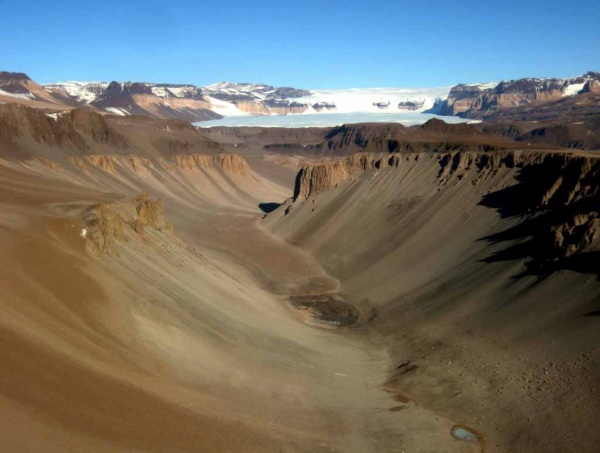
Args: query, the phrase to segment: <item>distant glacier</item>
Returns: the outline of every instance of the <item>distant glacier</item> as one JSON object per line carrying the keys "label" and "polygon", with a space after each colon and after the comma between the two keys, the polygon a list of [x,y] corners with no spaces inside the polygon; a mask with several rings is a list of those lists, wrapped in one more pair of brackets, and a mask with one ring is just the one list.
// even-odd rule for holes
{"label": "distant glacier", "polygon": [[214,127],[218,126],[239,127],[284,127],[291,128],[314,127],[329,127],[346,124],[377,122],[378,123],[398,123],[408,126],[423,124],[430,119],[438,118],[448,123],[479,122],[473,120],[452,116],[442,116],[431,114],[415,112],[397,112],[370,112],[324,113],[268,116],[237,116],[225,117],[221,119],[197,122],[193,125],[200,127]]}

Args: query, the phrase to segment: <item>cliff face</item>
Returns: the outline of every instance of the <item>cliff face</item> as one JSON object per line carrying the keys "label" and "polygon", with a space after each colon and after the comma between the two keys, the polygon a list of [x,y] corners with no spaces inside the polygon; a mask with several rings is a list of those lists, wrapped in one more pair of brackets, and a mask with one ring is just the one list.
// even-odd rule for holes
{"label": "cliff face", "polygon": [[0,71],[0,89],[9,93],[14,94],[29,94],[28,86],[32,81],[26,74],[13,72]]}
{"label": "cliff face", "polygon": [[[533,193],[529,201],[539,208],[551,204],[553,199],[568,203],[589,196],[597,196],[600,192],[600,184],[595,187],[595,183],[600,182],[600,159],[589,157],[576,156],[564,153],[550,153],[535,151],[499,151],[490,153],[470,152],[438,153],[434,154],[439,162],[438,178],[442,181],[458,176],[462,177],[462,173],[472,168],[477,169],[479,178],[492,174],[502,168],[526,168],[540,164],[546,166],[546,181],[540,181],[541,194],[538,198]],[[418,161],[421,154],[390,154],[362,153],[352,155],[342,159],[337,159],[306,166],[299,171],[295,188],[296,198],[304,198],[332,188],[338,183],[353,176],[372,169],[378,170],[387,167],[398,167],[402,161]]]}
{"label": "cliff face", "polygon": [[162,158],[169,160],[175,155],[192,154],[207,154],[215,155],[224,150],[222,146],[206,137],[203,133],[188,122],[174,119],[162,120],[138,116],[123,118],[101,115],[89,109],[76,109],[48,114],[40,109],[32,108],[17,104],[0,104],[0,141],[4,145],[0,149],[0,156],[9,156],[21,159],[43,156],[60,163],[69,159],[77,159],[88,165],[87,156],[139,156],[157,161]]}
{"label": "cliff face", "polygon": [[15,104],[0,105],[0,137],[8,140],[12,140],[25,135],[29,136],[35,141],[49,145],[70,145],[77,149],[83,150],[87,148],[86,139],[116,148],[123,149],[127,147],[127,141],[122,135],[110,127],[102,116],[88,110],[74,110],[51,117],[36,109],[29,108]]}
{"label": "cliff face", "polygon": [[220,118],[221,116],[210,110],[210,105],[207,101],[193,97],[178,98],[174,97],[163,98],[150,94],[137,94],[132,96],[133,102],[141,111],[135,112],[159,118],[175,118],[190,121],[201,121],[211,119]]}
{"label": "cliff face", "polygon": [[141,114],[161,118],[175,118],[196,121],[218,118],[221,117],[210,110],[210,104],[204,99],[202,90],[192,85],[181,85],[153,84],[130,82],[124,83],[112,82],[98,96],[89,103],[91,106],[117,114]]}
{"label": "cliff face", "polygon": [[123,149],[127,147],[127,142],[124,136],[119,133],[109,126],[103,116],[88,110],[79,109],[75,109],[66,114],[58,116],[56,122],[59,123],[63,122],[67,123],[71,122],[75,128],[91,138],[93,141],[107,145],[111,147]]}
{"label": "cliff face", "polygon": [[236,154],[221,154],[217,156],[214,161],[218,163],[218,167],[223,170],[223,171],[232,175],[245,176],[249,173],[250,168],[247,163],[245,159],[240,155]]}
{"label": "cliff face", "polygon": [[23,73],[0,71],[0,96],[3,102],[16,102],[28,105],[37,105],[44,108],[50,108],[55,104],[61,104],[74,105],[61,95],[56,95],[47,91]]}
{"label": "cliff face", "polygon": [[302,113],[308,109],[308,105],[287,100],[288,98],[308,95],[308,91],[286,87],[278,88],[268,86],[245,84],[223,84],[202,89],[191,85],[178,85],[112,82],[100,96],[90,103],[95,107],[112,110],[117,109],[125,113],[149,114],[161,118],[180,118],[192,121],[199,121],[222,117],[213,111],[212,98],[230,103],[242,112],[257,115],[281,115]]}
{"label": "cliff face", "polygon": [[500,112],[524,106],[541,105],[567,97],[577,96],[586,92],[597,92],[600,81],[600,73],[590,72],[583,76],[571,79],[539,79],[531,78],[502,81],[494,87],[475,85],[460,84],[452,88],[446,101],[439,103],[436,108],[442,115],[455,115],[473,118],[486,118],[496,115]]}
{"label": "cliff face", "polygon": [[[261,134],[260,138],[268,143],[264,147],[270,151],[302,155],[309,154],[342,156],[358,152],[415,152],[438,151],[486,151],[519,147],[524,145],[515,142],[515,138],[496,130],[487,133],[481,126],[469,124],[449,124],[437,119],[431,119],[421,126],[408,127],[398,124],[382,124],[372,123],[343,125],[332,128],[319,130],[315,129],[302,136],[292,132],[280,138],[275,132]],[[286,137],[289,142],[277,142]]]}
{"label": "cliff face", "polygon": [[[600,159],[566,154],[531,151],[501,151],[488,153],[472,152],[441,153],[428,156],[438,161],[437,183],[441,186],[466,179],[474,186],[488,178],[493,178],[501,169],[515,169],[519,174],[520,184],[483,198],[482,204],[498,209],[504,215],[510,216],[519,215],[525,218],[518,230],[508,234],[527,234],[534,238],[530,244],[529,253],[540,266],[552,266],[551,262],[558,262],[576,255],[583,260],[593,259],[594,253],[600,252]],[[303,167],[297,175],[294,193],[294,201],[299,202],[334,188],[343,181],[360,177],[365,172],[409,166],[418,168],[420,159],[427,155],[421,154],[357,154],[350,157]],[[497,236],[495,240],[503,240],[504,236]]]}
{"label": "cliff face", "polygon": [[408,129],[400,124],[349,124],[332,128],[327,134],[324,141],[317,146],[321,151],[334,152],[340,150],[347,152],[355,152],[360,150],[384,151],[394,147],[398,138],[408,134]]}
{"label": "cliff face", "polygon": [[202,88],[190,84],[184,85],[131,82],[90,83],[80,82],[67,82],[45,86],[52,94],[61,96],[80,106],[85,105],[114,114],[123,116],[132,114],[147,115],[158,118],[176,118],[192,121],[199,121],[220,118],[219,109],[223,105],[216,100],[231,104],[227,106],[251,114],[264,115],[303,113],[309,105],[289,100],[310,95],[309,91],[286,87],[275,87],[259,84],[238,84],[226,82]]}
{"label": "cliff face", "polygon": [[[192,171],[208,170],[219,171],[234,177],[247,177],[251,171],[246,161],[242,156],[235,154],[206,155],[198,154],[188,154],[186,155],[173,155],[170,161],[162,159],[154,160],[138,155],[99,155],[75,156],[68,159],[70,163],[83,172],[88,173],[95,168],[111,174],[127,173],[130,171],[139,176],[150,176],[153,170],[159,172],[164,170],[171,171],[175,170]],[[43,159],[42,163],[59,172],[62,167],[54,161]]]}
{"label": "cliff face", "polygon": [[249,167],[245,159],[241,156],[237,154],[220,154],[216,156],[192,154],[190,155],[179,155],[173,156],[174,167],[185,170],[214,169],[222,170],[225,173],[232,175],[245,176],[249,173]]}
{"label": "cliff face", "polygon": [[267,100],[243,99],[233,101],[233,103],[240,111],[255,115],[280,115],[297,114],[302,113],[309,109],[307,104],[295,102],[290,102],[286,100]]}
{"label": "cliff face", "polygon": [[382,156],[365,153],[366,154],[356,154],[343,159],[302,167],[297,175],[294,190],[294,200],[303,199],[309,196],[317,194],[335,187],[338,183],[358,174],[374,168],[381,168],[381,166],[387,164],[394,165],[395,160],[395,156]]}
{"label": "cliff face", "polygon": [[591,77],[590,78],[585,84],[582,90],[582,92],[587,92],[600,93],[600,73],[596,72],[591,72],[587,74]]}

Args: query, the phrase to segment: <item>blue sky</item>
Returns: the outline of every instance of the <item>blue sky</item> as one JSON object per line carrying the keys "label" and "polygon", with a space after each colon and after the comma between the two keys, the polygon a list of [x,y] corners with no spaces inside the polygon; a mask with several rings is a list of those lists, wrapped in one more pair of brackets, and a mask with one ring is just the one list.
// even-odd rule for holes
{"label": "blue sky", "polygon": [[256,82],[311,88],[338,88],[388,86],[422,87],[450,85],[460,82],[492,81],[529,76],[574,76],[590,70],[600,70],[600,14],[597,0],[581,0],[577,2],[525,0],[519,1],[440,1],[434,0],[262,1],[240,0],[184,1],[123,0],[85,1],[1,1],[0,70],[22,71],[40,83],[70,80],[128,80],[158,82],[208,84],[223,80]]}

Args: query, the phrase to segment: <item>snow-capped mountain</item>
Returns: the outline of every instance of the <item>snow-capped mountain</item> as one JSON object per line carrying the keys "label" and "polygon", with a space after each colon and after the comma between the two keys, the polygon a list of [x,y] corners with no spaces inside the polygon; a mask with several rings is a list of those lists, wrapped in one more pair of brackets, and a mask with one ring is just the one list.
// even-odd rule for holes
{"label": "snow-capped mountain", "polygon": [[200,88],[194,85],[142,83],[138,82],[80,82],[72,81],[45,85],[45,89],[49,92],[70,98],[73,102],[120,115],[143,114],[160,117],[174,117],[194,121],[216,118],[226,115],[245,115],[254,114],[263,115],[301,113],[307,106],[288,100],[288,98],[310,95],[309,91],[286,87],[275,87],[263,84],[236,83],[224,82]]}
{"label": "snow-capped mountain", "polygon": [[41,86],[36,83],[23,73],[5,72],[0,71],[0,99],[3,102],[16,102],[29,103],[33,102],[53,104],[65,101],[65,99],[60,97],[56,98],[49,93]]}
{"label": "snow-capped mountain", "polygon": [[266,84],[236,83],[226,81],[202,87],[202,89],[206,94],[219,99],[243,99],[248,100],[252,99],[261,101],[277,99],[286,99],[308,96],[312,93],[307,90],[298,89],[290,87],[281,87],[277,88]]}
{"label": "snow-capped mountain", "polygon": [[148,115],[161,118],[178,118],[193,121],[199,121],[221,117],[210,109],[210,104],[203,96],[202,90],[193,85],[160,84],[131,82],[80,82],[72,81],[45,85],[46,90],[52,93],[68,96],[71,100],[80,104],[122,116],[131,114]]}
{"label": "snow-capped mountain", "polygon": [[582,76],[568,79],[552,78],[528,78],[513,80],[505,80],[496,84],[486,85],[460,84],[452,87],[445,101],[438,102],[435,108],[438,113],[446,115],[458,115],[468,117],[486,117],[501,110],[523,106],[535,103],[544,103],[586,92],[598,90],[600,86],[600,72],[589,72]]}
{"label": "snow-capped mountain", "polygon": [[178,118],[190,121],[199,121],[229,116],[252,115],[272,115],[380,112],[399,115],[405,112],[427,112],[476,118],[486,117],[497,112],[526,105],[544,103],[563,98],[576,96],[582,93],[600,90],[600,73],[591,72],[579,77],[568,79],[542,79],[530,78],[482,84],[461,84],[451,87],[427,88],[360,88],[329,90],[310,90],[261,84],[222,82],[202,87],[189,84],[174,84],[127,82],[63,82],[40,86],[24,74],[18,73],[0,72],[0,102],[18,102],[48,108],[55,104],[59,108],[86,107],[117,115],[137,114],[162,118]]}
{"label": "snow-capped mountain", "polygon": [[99,96],[103,94],[109,84],[105,82],[84,82],[70,81],[61,83],[44,85],[46,89],[51,92],[55,92],[59,91],[69,96],[74,98],[78,101],[84,103],[90,103],[96,100]]}
{"label": "snow-capped mountain", "polygon": [[119,115],[136,114],[151,114],[155,116],[175,116],[196,121],[221,116],[260,115],[277,115],[336,112],[340,113],[353,112],[382,112],[423,111],[433,107],[436,98],[447,96],[451,87],[419,89],[393,88],[380,88],[333,90],[307,90],[288,87],[276,87],[264,84],[222,82],[202,87],[191,85],[176,85],[127,82],[63,82],[44,86],[48,91],[68,96],[76,102]]}

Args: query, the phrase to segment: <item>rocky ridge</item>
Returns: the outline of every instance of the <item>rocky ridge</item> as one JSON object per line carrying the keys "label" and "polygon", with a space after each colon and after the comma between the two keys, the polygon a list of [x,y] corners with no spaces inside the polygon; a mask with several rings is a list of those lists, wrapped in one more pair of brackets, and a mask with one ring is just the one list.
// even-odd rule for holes
{"label": "rocky ridge", "polygon": [[[520,183],[506,191],[484,199],[485,204],[503,210],[504,215],[519,215],[527,217],[514,234],[526,234],[532,237],[528,252],[540,268],[552,268],[552,263],[570,259],[582,261],[585,266],[598,266],[590,264],[600,249],[600,159],[561,153],[510,150],[484,153],[474,152],[433,153],[439,165],[438,182],[441,186],[453,182],[462,181],[476,185],[484,178],[492,177],[502,168],[517,169],[519,174]],[[366,172],[398,167],[402,165],[417,165],[423,154],[383,154],[361,153],[344,158],[305,166],[297,174],[293,198],[294,202],[300,202],[336,187],[345,180],[357,178]],[[513,201],[507,204],[507,198]],[[499,237],[490,239],[503,240]]]}
{"label": "rocky ridge", "polygon": [[552,78],[548,79],[530,78],[503,81],[494,86],[486,86],[470,84],[460,84],[452,87],[446,100],[438,102],[432,111],[443,115],[460,116],[470,118],[488,118],[504,110],[535,104],[542,104],[559,100],[564,97],[569,97],[587,93],[597,93],[600,89],[600,73],[594,72],[589,72],[582,76],[570,79],[562,79]]}
{"label": "rocky ridge", "polygon": [[177,155],[173,156],[173,163],[176,168],[185,170],[218,169],[231,175],[245,176],[249,173],[250,169],[245,159],[240,154],[220,154],[216,156],[206,155],[193,154],[189,155]]}
{"label": "rocky ridge", "polygon": [[125,137],[110,127],[103,116],[88,110],[77,109],[65,112],[60,115],[50,116],[37,109],[30,108],[16,104],[5,104],[0,106],[0,139],[11,140],[27,135],[34,139],[35,141],[49,145],[71,145],[78,149],[83,149],[87,147],[86,138],[116,148],[127,148],[127,142]]}
{"label": "rocky ridge", "polygon": [[143,114],[161,118],[178,118],[193,121],[199,121],[222,117],[219,113],[222,109],[236,109],[240,112],[251,114],[264,115],[302,113],[308,108],[307,104],[292,101],[288,99],[310,95],[309,91],[286,87],[274,87],[262,84],[256,84],[224,82],[201,88],[191,84],[164,84],[133,82],[114,82],[68,82],[45,85],[45,89],[52,93],[69,97],[74,102],[118,115]]}
{"label": "rocky ridge", "polygon": [[[189,121],[201,121],[233,115],[284,115],[337,110],[340,104],[343,111],[375,106],[388,108],[390,101],[371,102],[360,106],[346,104],[359,101],[344,90],[337,90],[335,94],[326,94],[288,87],[277,87],[261,84],[223,82],[199,88],[192,84],[175,84],[132,82],[64,82],[39,86],[26,75],[19,73],[0,72],[0,97],[8,102],[19,102],[46,108],[53,106],[60,108],[88,107],[103,112],[122,116],[136,114],[162,118],[177,118]],[[552,111],[538,112],[539,107],[562,101],[567,101],[559,105],[561,114],[566,115],[578,111],[578,118],[582,115],[580,103],[567,102],[573,99],[582,99],[589,105],[586,111],[597,112],[598,100],[590,95],[600,95],[600,72],[589,72],[582,76],[567,79],[553,78],[546,79],[530,78],[503,81],[497,84],[460,84],[451,88],[446,97],[445,90],[435,89],[435,96],[440,96],[428,112],[470,118],[499,119],[508,114],[519,119],[542,119],[552,116]],[[432,106],[434,96],[423,92],[421,96],[403,97],[392,89],[390,93],[394,94],[395,111],[421,111]]]}

